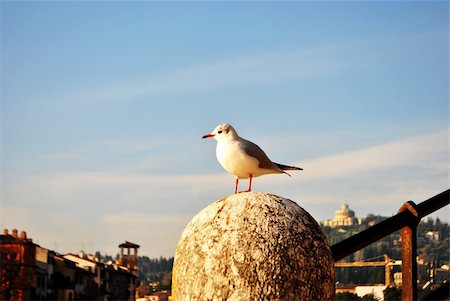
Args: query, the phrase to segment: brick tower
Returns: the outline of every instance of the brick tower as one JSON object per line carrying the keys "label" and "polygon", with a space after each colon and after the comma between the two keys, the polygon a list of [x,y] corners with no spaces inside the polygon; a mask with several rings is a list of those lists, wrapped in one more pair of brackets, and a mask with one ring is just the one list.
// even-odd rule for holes
{"label": "brick tower", "polygon": [[124,266],[125,266],[132,271],[131,272],[137,276],[138,272],[138,249],[140,246],[131,242],[127,241],[126,242],[119,245],[120,250],[119,265]]}

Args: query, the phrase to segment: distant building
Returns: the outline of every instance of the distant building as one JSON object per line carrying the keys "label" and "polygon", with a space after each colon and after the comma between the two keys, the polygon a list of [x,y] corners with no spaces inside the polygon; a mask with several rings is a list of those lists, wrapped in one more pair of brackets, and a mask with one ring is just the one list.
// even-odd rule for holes
{"label": "distant building", "polygon": [[128,268],[136,276],[138,276],[138,249],[140,246],[131,242],[127,241],[126,242],[119,245],[120,251],[120,255],[118,263],[120,265]]}
{"label": "distant building", "polygon": [[384,300],[384,291],[387,287],[383,285],[359,285],[355,287],[355,294],[362,298],[363,297],[367,295],[373,295],[377,300],[382,301]]}
{"label": "distant building", "polygon": [[342,284],[338,283],[335,290],[335,293],[348,293],[355,294],[355,289],[357,285],[358,284]]}
{"label": "distant building", "polygon": [[[63,301],[76,300],[118,300],[135,301],[137,266],[137,251],[138,245],[127,242],[120,251],[123,255],[123,248],[129,249],[126,255],[122,256],[122,261],[115,264],[99,262],[98,258],[91,256],[85,257],[83,253],[78,255],[72,254],[60,255],[53,251],[44,248],[32,242],[24,231],[19,235],[15,228],[11,234],[5,229],[3,235],[0,235],[1,275],[0,300],[59,300]],[[133,254],[129,251],[134,249]]]}
{"label": "distant building", "polygon": [[436,242],[440,241],[440,231],[427,231],[424,236],[428,239],[428,241]]}
{"label": "distant building", "polygon": [[38,300],[44,300],[49,297],[52,289],[54,285],[52,277],[54,273],[54,260],[55,252],[42,247],[36,245],[36,255],[35,259],[36,269],[36,289],[35,293]]}
{"label": "distant building", "polygon": [[156,292],[152,293],[149,295],[147,295],[144,297],[136,299],[136,301],[170,301],[171,299],[171,292],[169,291],[159,291],[161,292]]}
{"label": "distant building", "polygon": [[394,273],[394,282],[397,287],[401,287],[402,285],[402,274],[401,272],[398,272]]}
{"label": "distant building", "polygon": [[134,301],[136,293],[136,277],[134,274],[134,272],[125,267],[117,265],[107,265],[105,269],[106,279],[106,292],[110,297],[106,300],[115,300]]}
{"label": "distant building", "polygon": [[348,204],[344,202],[340,209],[336,211],[335,212],[335,217],[332,219],[327,220],[323,221],[323,225],[326,226],[331,227],[346,226],[350,226],[358,224],[362,224],[362,219],[360,218],[356,218],[355,216],[355,212],[349,208]]}
{"label": "distant building", "polygon": [[53,272],[51,278],[53,283],[52,288],[52,293],[53,297],[57,300],[74,300],[79,297],[75,295],[75,282],[77,278],[78,274],[81,270],[76,268],[76,263],[67,259],[62,256],[58,255],[53,255]]}
{"label": "distant building", "polygon": [[59,255],[52,251],[33,243],[31,239],[27,238],[26,232],[22,231],[19,237],[15,228],[11,235],[6,228],[0,238],[1,270],[1,281],[0,300],[79,300],[85,298],[90,298],[94,295],[85,295],[81,294],[86,286],[88,277],[88,273],[82,269],[77,267],[76,263]]}
{"label": "distant building", "polygon": [[[105,300],[126,300],[131,301],[135,300],[136,287],[135,282],[137,275],[136,269],[137,267],[137,256],[135,265],[132,257],[130,268],[126,266],[127,262],[119,260],[116,264],[99,262],[98,258],[91,256],[87,256],[81,251],[79,255],[73,254],[68,254],[64,255],[65,258],[76,263],[77,267],[81,268],[88,273],[87,281],[85,286],[79,286],[78,289],[80,294],[89,294],[92,299],[102,295]],[[121,254],[123,253],[123,249],[121,247]]]}
{"label": "distant building", "polygon": [[22,231],[19,237],[17,229],[12,230],[11,235],[7,229],[5,229],[3,235],[0,235],[1,275],[0,300],[19,300],[17,301],[37,299],[35,294],[37,283],[37,269],[35,268],[36,262],[36,251],[37,245],[32,242],[32,240],[27,238],[26,232]]}
{"label": "distant building", "polygon": [[75,288],[76,296],[80,298],[84,298],[89,297],[93,299],[97,299],[106,291],[105,286],[105,271],[104,273],[105,266],[104,264],[84,257],[81,251],[79,255],[71,254],[65,254],[64,258],[75,263],[77,268],[83,270],[85,277],[80,277],[81,279],[76,283]]}
{"label": "distant building", "polygon": [[387,287],[384,285],[371,285],[353,284],[349,284],[341,285],[343,284],[338,284],[336,288],[336,293],[351,293],[356,295],[359,297],[363,297],[367,295],[373,295],[377,300],[382,301],[384,300],[384,291]]}

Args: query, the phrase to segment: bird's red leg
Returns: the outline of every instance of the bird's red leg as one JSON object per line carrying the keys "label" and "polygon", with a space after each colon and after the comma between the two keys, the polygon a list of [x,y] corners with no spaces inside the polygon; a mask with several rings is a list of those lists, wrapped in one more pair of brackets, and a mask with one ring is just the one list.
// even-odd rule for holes
{"label": "bird's red leg", "polygon": [[249,181],[249,186],[247,192],[250,192],[251,191],[252,183],[252,177],[253,179],[252,174],[250,174]]}
{"label": "bird's red leg", "polygon": [[235,184],[235,193],[234,191],[235,195],[238,191],[238,185],[239,181],[238,177],[236,177]]}

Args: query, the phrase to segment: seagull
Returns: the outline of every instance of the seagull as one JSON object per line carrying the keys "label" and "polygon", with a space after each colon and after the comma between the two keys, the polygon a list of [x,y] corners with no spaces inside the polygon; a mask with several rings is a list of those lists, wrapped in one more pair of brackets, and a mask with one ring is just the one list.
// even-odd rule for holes
{"label": "seagull", "polygon": [[247,192],[251,191],[253,177],[256,177],[267,174],[278,174],[283,173],[289,175],[285,170],[304,170],[301,168],[272,162],[259,146],[251,142],[240,137],[234,128],[230,124],[224,123],[219,125],[210,133],[203,136],[202,138],[213,138],[217,141],[216,156],[219,162],[225,170],[236,177],[235,182],[235,195],[238,191],[238,187],[239,179],[249,179],[249,184]]}

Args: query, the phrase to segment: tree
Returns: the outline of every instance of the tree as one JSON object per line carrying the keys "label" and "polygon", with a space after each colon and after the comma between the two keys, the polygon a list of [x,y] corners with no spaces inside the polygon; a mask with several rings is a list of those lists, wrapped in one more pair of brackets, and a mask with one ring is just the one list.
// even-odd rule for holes
{"label": "tree", "polygon": [[383,293],[384,295],[384,300],[387,301],[402,301],[402,289],[400,288],[392,287],[388,287],[390,288],[386,288]]}
{"label": "tree", "polygon": [[361,298],[355,294],[348,292],[345,292],[341,293],[337,293],[335,296],[334,300],[339,301],[356,301],[361,300]]}
{"label": "tree", "polygon": [[366,301],[378,301],[378,299],[372,294],[368,294],[364,295],[361,299],[361,300]]}

